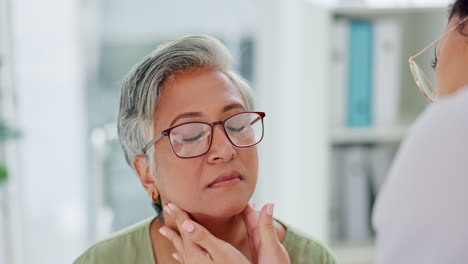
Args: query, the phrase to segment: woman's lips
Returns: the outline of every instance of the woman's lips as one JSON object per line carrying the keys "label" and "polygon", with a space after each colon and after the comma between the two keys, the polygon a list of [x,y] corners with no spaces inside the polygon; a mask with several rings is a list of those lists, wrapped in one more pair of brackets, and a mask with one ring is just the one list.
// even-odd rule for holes
{"label": "woman's lips", "polygon": [[240,182],[241,178],[240,174],[237,172],[233,172],[231,173],[222,175],[217,178],[211,183],[208,186],[208,188],[225,187],[229,187],[234,185]]}

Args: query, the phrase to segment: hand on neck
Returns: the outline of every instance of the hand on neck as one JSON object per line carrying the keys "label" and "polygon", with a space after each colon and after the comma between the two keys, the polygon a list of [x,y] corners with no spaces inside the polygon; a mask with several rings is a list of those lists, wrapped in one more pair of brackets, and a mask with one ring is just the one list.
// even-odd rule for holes
{"label": "hand on neck", "polygon": [[[189,212],[190,217],[196,222],[204,227],[212,234],[216,237],[231,244],[233,246],[237,248],[242,248],[247,241],[247,233],[244,223],[240,214],[228,217],[222,217],[210,216],[202,214],[190,214]],[[172,228],[178,232],[178,229],[174,219],[168,214],[164,213],[165,225]]]}

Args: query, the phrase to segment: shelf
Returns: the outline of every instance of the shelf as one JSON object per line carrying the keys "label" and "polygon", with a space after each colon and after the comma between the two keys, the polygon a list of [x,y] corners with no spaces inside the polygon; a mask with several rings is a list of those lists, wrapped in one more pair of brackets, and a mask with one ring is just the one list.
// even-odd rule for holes
{"label": "shelf", "polygon": [[373,143],[399,143],[406,135],[409,128],[402,126],[401,127],[383,128],[349,128],[333,129],[331,133],[331,144],[350,144]]}
{"label": "shelf", "polygon": [[337,259],[337,263],[344,264],[371,264],[375,263],[375,247],[373,242],[366,242],[368,243],[356,244],[342,243],[340,244],[332,245],[331,248],[335,255]]}

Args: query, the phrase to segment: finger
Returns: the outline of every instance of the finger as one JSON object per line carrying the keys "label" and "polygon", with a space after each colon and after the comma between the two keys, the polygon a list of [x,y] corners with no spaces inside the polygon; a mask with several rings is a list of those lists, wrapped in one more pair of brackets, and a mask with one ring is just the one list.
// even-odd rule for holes
{"label": "finger", "polygon": [[185,235],[182,232],[182,226],[185,220],[191,220],[191,219],[187,212],[186,212],[175,205],[171,203],[169,203],[165,208],[166,211],[172,216],[176,223],[178,229],[182,237]]}
{"label": "finger", "polygon": [[273,246],[278,244],[278,240],[274,224],[273,215],[274,204],[266,204],[262,209],[260,213],[259,226],[259,231],[261,239],[261,247],[268,246]]}
{"label": "finger", "polygon": [[184,247],[182,239],[180,235],[174,230],[171,228],[162,226],[159,230],[160,233],[164,236],[173,244],[177,251],[181,253],[182,254],[184,254]]}
{"label": "finger", "polygon": [[216,254],[220,249],[224,244],[225,242],[217,238],[213,235],[206,229],[202,226],[195,222],[191,220],[185,220],[182,226],[182,231],[185,235],[184,238],[189,239],[193,242],[201,247],[214,259]]}
{"label": "finger", "polygon": [[181,243],[183,251],[178,250],[185,256],[190,256],[191,260],[196,256],[202,255],[202,249],[197,245],[189,239],[186,239],[186,234],[182,230],[182,225],[184,221],[190,219],[190,216],[183,210],[179,208],[175,205],[170,203],[163,209],[175,220],[181,239]]}
{"label": "finger", "polygon": [[244,210],[242,214],[242,217],[245,224],[247,230],[247,234],[251,243],[255,250],[257,250],[260,242],[260,237],[258,231],[258,225],[259,219],[258,214],[255,210],[253,206],[249,204]]}
{"label": "finger", "polygon": [[[217,248],[212,248],[211,253],[206,250],[206,259],[211,263],[226,263],[247,264],[251,264],[251,262],[236,248],[230,244],[222,240],[215,238],[217,240],[215,244],[212,244]],[[198,263],[209,263],[205,260],[204,262],[195,262]],[[197,225],[196,229],[202,226]],[[252,262],[253,264],[257,262]]]}
{"label": "finger", "polygon": [[[188,236],[184,236],[184,239],[190,239],[204,251],[205,253],[203,262],[195,262],[198,263],[250,263],[243,254],[230,244],[218,238],[213,235],[206,229],[202,226],[192,220],[185,220],[182,227],[183,228],[182,232],[186,232]],[[253,255],[256,257],[256,254]]]}
{"label": "finger", "polygon": [[184,246],[186,253],[188,252],[189,255],[204,258],[210,259],[212,256],[212,252],[217,252],[212,249],[219,243],[213,239],[217,239],[203,227],[197,223],[191,220],[191,219],[187,212],[179,208],[171,202],[168,206],[171,213],[175,220],[182,238],[182,242]]}
{"label": "finger", "polygon": [[176,215],[184,213],[188,216],[179,227],[184,245],[190,244],[193,246],[189,249],[185,246],[186,251],[184,257],[187,259],[193,260],[193,263],[249,263],[248,261],[242,253],[228,243],[215,237],[205,228],[189,218],[188,214],[176,206],[172,204],[172,213],[180,224],[181,217]]}
{"label": "finger", "polygon": [[259,218],[258,214],[252,206],[253,205],[248,204],[246,208],[244,210],[242,214],[242,217],[248,231],[253,235],[255,231],[259,231],[257,230],[258,226]]}
{"label": "finger", "polygon": [[182,258],[180,254],[178,253],[173,253],[172,256],[178,263],[182,263]]}
{"label": "finger", "polygon": [[171,203],[168,204],[168,205],[164,207],[164,210],[170,215],[171,215],[176,222],[177,225],[181,225],[185,219],[190,219],[190,217],[187,212],[186,212],[175,205]]}

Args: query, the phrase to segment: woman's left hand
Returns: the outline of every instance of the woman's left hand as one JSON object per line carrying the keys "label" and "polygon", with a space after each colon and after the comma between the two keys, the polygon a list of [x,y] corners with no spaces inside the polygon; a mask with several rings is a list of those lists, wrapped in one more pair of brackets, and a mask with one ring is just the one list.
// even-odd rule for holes
{"label": "woman's left hand", "polygon": [[175,219],[180,235],[172,229],[167,227],[163,227],[160,229],[160,233],[169,239],[173,244],[178,252],[171,255],[180,263],[188,264],[223,263],[250,264],[249,260],[239,251],[230,244],[222,240],[217,238],[202,226],[192,220],[188,214],[173,204],[167,204],[169,205],[164,207],[164,210]]}

